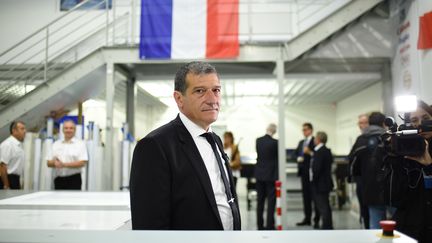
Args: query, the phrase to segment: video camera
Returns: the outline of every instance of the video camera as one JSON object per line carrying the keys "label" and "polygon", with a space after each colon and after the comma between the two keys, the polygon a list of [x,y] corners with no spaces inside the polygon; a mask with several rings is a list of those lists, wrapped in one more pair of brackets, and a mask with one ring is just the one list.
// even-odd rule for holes
{"label": "video camera", "polygon": [[402,156],[412,156],[414,157],[423,155],[426,148],[425,139],[419,134],[423,132],[428,132],[432,131],[432,120],[423,120],[420,126],[416,128],[411,125],[409,121],[409,116],[407,112],[404,117],[404,124],[398,126],[393,117],[387,117],[384,123],[389,129],[382,137],[385,147],[386,151],[393,155]]}

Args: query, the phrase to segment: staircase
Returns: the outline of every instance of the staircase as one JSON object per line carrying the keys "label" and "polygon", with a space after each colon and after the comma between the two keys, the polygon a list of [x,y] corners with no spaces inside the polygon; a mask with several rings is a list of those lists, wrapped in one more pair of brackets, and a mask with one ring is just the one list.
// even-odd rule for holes
{"label": "staircase", "polygon": [[[136,44],[138,29],[135,23],[139,22],[139,10],[137,0],[132,0],[111,9],[88,11],[82,11],[82,7],[91,0],[87,0],[80,4],[17,44],[0,54],[0,139],[7,135],[7,126],[12,120],[19,119],[32,124],[43,123],[46,116],[53,110],[66,108],[95,96],[105,88],[105,65],[108,60],[113,63],[133,63],[144,64],[149,61],[138,60],[138,49]],[[299,19],[294,23],[295,27],[291,27],[290,36],[283,35],[270,37],[273,41],[258,39],[263,34],[249,31],[240,33],[241,47],[241,56],[236,60],[228,60],[229,62],[244,61],[259,61],[267,56],[269,60],[275,60],[280,44],[284,44],[286,51],[286,61],[294,60],[324,40],[379,4],[383,0],[343,0],[337,1],[323,0],[325,5],[321,8],[304,6],[296,12],[310,12],[310,19],[306,18]],[[240,13],[255,14],[247,9],[251,1],[240,1]],[[107,0],[101,0],[100,5],[106,6]],[[285,28],[282,22],[280,28]],[[118,0],[114,3],[125,2]],[[100,8],[99,4],[93,8]],[[272,51],[268,52],[269,46]],[[250,51],[252,46],[254,51]],[[263,13],[254,13],[258,15]]]}

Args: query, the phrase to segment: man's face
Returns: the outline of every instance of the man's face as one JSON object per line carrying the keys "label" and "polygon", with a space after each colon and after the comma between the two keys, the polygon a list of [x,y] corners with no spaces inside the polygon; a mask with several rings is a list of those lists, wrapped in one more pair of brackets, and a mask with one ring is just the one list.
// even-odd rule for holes
{"label": "man's face", "polygon": [[18,122],[16,126],[17,127],[12,130],[12,135],[18,140],[22,142],[24,141],[25,136],[26,132],[26,128],[24,124],[19,122]]}
{"label": "man's face", "polygon": [[304,137],[309,137],[312,133],[312,129],[311,129],[307,126],[303,126],[302,130],[303,132]]}
{"label": "man's face", "polygon": [[69,121],[63,124],[63,133],[66,140],[69,140],[75,136],[75,124],[73,122]]}
{"label": "man's face", "polygon": [[174,97],[179,108],[182,113],[195,123],[206,130],[207,130],[210,125],[217,120],[220,107],[221,95],[221,86],[217,74],[213,73],[212,74],[196,75],[189,73],[186,77],[186,90],[184,95],[178,91],[174,91]]}
{"label": "man's face", "polygon": [[315,146],[320,144],[321,142],[320,138],[316,135],[314,138],[314,144]]}
{"label": "man's face", "polygon": [[366,116],[360,116],[358,122],[358,126],[361,131],[362,131],[367,127],[369,126],[368,119],[368,117]]}

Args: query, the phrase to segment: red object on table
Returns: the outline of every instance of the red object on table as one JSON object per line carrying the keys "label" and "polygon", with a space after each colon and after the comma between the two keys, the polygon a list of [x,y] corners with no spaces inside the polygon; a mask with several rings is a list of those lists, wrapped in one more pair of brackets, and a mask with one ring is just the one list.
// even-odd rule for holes
{"label": "red object on table", "polygon": [[391,220],[383,220],[379,222],[383,230],[383,236],[394,236],[393,232],[396,225],[396,222]]}

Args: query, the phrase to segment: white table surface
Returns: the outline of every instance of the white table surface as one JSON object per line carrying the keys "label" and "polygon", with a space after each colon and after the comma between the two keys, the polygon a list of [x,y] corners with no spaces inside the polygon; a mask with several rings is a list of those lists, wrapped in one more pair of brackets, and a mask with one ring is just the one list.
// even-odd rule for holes
{"label": "white table surface", "polygon": [[38,192],[35,192],[23,195],[0,200],[0,205],[29,205],[33,206],[37,205],[52,206],[125,206],[129,207],[129,192],[95,192],[73,191],[42,191]]}
{"label": "white table surface", "polygon": [[[72,191],[45,191],[43,192],[36,192],[15,196],[0,200],[0,229],[20,229],[24,230],[33,229],[43,230],[46,229],[59,230],[63,229],[72,230],[116,230],[122,228],[126,228],[131,217],[129,204],[129,192],[94,192]],[[3,238],[0,234],[0,242]]]}
{"label": "white table surface", "polygon": [[[130,211],[122,210],[45,210],[31,209],[0,209],[0,229],[51,229],[58,230],[62,229],[81,230],[115,230],[121,227],[131,219]],[[0,236],[0,242],[2,237]]]}
{"label": "white table surface", "polygon": [[327,231],[323,230],[309,231],[248,231],[235,232],[211,231],[86,231],[64,230],[0,230],[0,241],[13,243],[18,242],[37,243],[49,243],[54,242],[61,243],[65,242],[72,243],[81,243],[94,242],[113,243],[117,242],[122,243],[148,242],[153,243],[231,243],[316,243],[394,243],[414,243],[416,241],[395,231],[395,233],[401,237],[389,239],[381,238],[376,235],[381,232],[378,230],[331,230]]}

